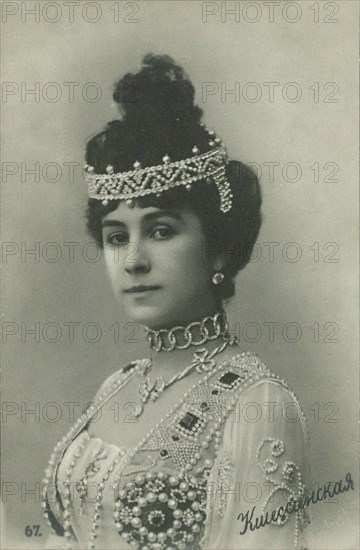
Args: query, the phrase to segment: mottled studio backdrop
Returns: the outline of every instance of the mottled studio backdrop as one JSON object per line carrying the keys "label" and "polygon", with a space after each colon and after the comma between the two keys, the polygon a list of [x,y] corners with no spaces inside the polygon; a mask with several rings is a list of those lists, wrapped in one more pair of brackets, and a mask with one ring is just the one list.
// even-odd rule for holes
{"label": "mottled studio backdrop", "polygon": [[[309,542],[312,549],[359,549],[358,530],[357,424],[358,384],[357,353],[357,119],[357,60],[358,2],[300,2],[200,2],[194,1],[102,2],[3,2],[2,177],[3,298],[2,311],[3,375],[3,548],[41,548],[47,531],[38,504],[38,489],[50,452],[70,426],[72,409],[76,418],[105,378],[128,360],[148,354],[142,332],[131,325],[115,304],[102,260],[86,234],[83,214],[87,198],[81,171],[85,141],[118,114],[110,90],[116,78],[136,69],[144,53],[169,54],[186,69],[196,88],[198,104],[204,109],[204,121],[224,139],[231,157],[252,165],[262,178],[264,222],[252,262],[237,278],[237,294],[228,308],[231,329],[239,335],[243,347],[254,351],[293,387],[307,415],[312,442],[312,477],[314,486],[342,479],[350,471],[356,489],[311,506],[312,532]],[[39,524],[41,536],[26,536],[25,527]]]}

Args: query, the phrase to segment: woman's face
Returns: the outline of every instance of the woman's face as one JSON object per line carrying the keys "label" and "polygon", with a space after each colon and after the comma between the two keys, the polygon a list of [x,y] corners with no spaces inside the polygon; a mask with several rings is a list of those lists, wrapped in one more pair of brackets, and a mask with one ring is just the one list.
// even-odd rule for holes
{"label": "woman's face", "polygon": [[[136,206],[132,208],[121,202],[117,209],[107,214],[102,221],[103,227],[104,257],[114,292],[132,319],[153,329],[168,328],[177,325],[185,325],[217,311],[211,279],[214,269],[215,257],[209,259],[205,253],[205,239],[200,218],[193,212],[184,208],[160,209],[152,206],[143,208]],[[140,284],[151,288],[146,291],[130,291]]]}

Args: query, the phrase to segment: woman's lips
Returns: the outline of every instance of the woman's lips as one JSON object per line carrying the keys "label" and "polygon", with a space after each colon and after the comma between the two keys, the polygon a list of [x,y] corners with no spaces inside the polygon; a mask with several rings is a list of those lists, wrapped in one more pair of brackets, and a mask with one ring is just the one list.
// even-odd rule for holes
{"label": "woman's lips", "polygon": [[158,290],[162,287],[153,285],[155,286],[138,285],[138,286],[131,287],[128,289],[124,290],[124,293],[139,294],[143,294]]}

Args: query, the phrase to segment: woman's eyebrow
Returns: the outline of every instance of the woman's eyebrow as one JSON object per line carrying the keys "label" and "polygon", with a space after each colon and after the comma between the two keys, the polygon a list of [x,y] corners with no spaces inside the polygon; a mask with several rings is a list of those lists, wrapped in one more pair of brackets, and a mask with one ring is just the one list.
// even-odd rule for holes
{"label": "woman's eyebrow", "polygon": [[[173,217],[177,221],[182,222],[184,221],[181,215],[176,212],[172,210],[163,210],[147,214],[143,217],[141,221],[146,221],[144,222],[152,221],[158,218],[163,217]],[[102,221],[102,227],[111,226],[121,226],[123,227],[127,225],[119,220],[111,219],[107,219]]]}

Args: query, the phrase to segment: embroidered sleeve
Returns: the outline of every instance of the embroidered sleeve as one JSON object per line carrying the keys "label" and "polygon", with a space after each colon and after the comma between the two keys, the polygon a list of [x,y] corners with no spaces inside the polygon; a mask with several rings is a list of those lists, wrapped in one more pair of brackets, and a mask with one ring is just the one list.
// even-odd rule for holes
{"label": "embroidered sleeve", "polygon": [[309,521],[309,517],[305,507],[300,507],[296,511],[295,504],[298,500],[299,504],[306,493],[306,487],[303,481],[301,469],[294,461],[286,460],[287,454],[287,450],[283,441],[279,439],[269,437],[263,439],[259,446],[257,454],[257,463],[263,475],[263,479],[268,483],[269,489],[269,493],[263,503],[261,512],[263,516],[268,510],[272,511],[274,507],[272,504],[277,500],[276,497],[280,496],[280,504],[283,508],[279,513],[277,518],[272,520],[272,524],[281,526],[288,522],[291,515],[295,513],[296,531],[306,526]]}
{"label": "embroidered sleeve", "polygon": [[305,417],[294,394],[286,384],[275,376],[269,375],[246,388],[239,396],[234,409],[226,421],[218,454],[209,479],[207,520],[203,549],[252,549],[273,550],[306,549],[306,543],[304,529],[309,522],[308,508],[299,509],[293,504],[305,494],[306,488],[310,484],[308,462],[308,431]]}

